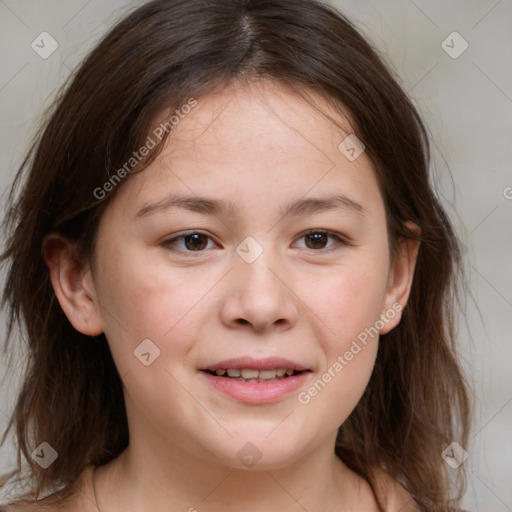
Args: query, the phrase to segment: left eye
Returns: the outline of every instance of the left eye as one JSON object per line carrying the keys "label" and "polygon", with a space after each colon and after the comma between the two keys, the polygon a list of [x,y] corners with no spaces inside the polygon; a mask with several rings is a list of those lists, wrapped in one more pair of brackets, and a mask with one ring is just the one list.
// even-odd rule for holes
{"label": "left eye", "polygon": [[[341,245],[345,244],[344,240],[337,234],[333,232],[320,230],[310,230],[302,235],[298,240],[305,240],[305,248],[310,249],[325,249],[334,245]],[[326,247],[329,238],[336,240],[336,243],[330,245]]]}

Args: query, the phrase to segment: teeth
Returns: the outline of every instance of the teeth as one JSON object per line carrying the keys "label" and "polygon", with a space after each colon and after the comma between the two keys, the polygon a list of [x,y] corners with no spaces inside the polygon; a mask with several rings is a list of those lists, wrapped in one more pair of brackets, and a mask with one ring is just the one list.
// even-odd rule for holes
{"label": "teeth", "polygon": [[252,369],[242,369],[240,373],[241,373],[241,377],[245,379],[254,379],[258,378],[260,372],[258,370]]}
{"label": "teeth", "polygon": [[227,376],[235,378],[250,380],[271,380],[277,377],[282,379],[285,375],[289,376],[293,375],[294,371],[293,369],[289,369],[283,368],[267,370],[246,369],[227,368],[229,369],[219,369],[215,370],[216,376],[224,376],[227,372]]}
{"label": "teeth", "polygon": [[258,372],[259,374],[259,378],[262,379],[271,379],[275,378],[277,374],[277,370],[262,370]]}

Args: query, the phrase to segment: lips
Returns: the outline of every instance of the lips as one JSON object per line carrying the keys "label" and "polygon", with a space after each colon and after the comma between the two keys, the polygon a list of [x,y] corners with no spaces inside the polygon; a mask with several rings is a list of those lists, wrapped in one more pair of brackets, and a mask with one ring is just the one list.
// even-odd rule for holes
{"label": "lips", "polygon": [[308,382],[313,374],[307,371],[302,371],[291,376],[283,377],[265,381],[260,379],[258,381],[250,380],[244,381],[237,378],[232,378],[221,376],[220,377],[206,370],[198,373],[204,381],[214,393],[220,392],[223,395],[242,403],[257,405],[277,402],[290,397]]}
{"label": "lips", "polygon": [[211,388],[240,402],[253,405],[277,402],[284,399],[306,383],[313,374],[311,369],[296,361],[279,357],[271,357],[259,359],[247,356],[225,360],[200,368],[200,373]]}
{"label": "lips", "polygon": [[224,360],[214,364],[212,364],[200,369],[214,374],[218,370],[238,369],[239,370],[245,369],[263,371],[267,370],[288,369],[292,370],[295,372],[310,371],[307,367],[297,362],[287,359],[279,357],[273,357],[261,359],[252,358],[248,356],[235,358]]}

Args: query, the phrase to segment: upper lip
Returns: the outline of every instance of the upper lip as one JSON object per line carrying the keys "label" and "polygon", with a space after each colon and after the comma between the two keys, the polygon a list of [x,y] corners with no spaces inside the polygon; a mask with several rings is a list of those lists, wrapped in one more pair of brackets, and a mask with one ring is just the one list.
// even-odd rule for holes
{"label": "upper lip", "polygon": [[308,368],[296,362],[280,357],[271,357],[260,359],[253,358],[248,356],[247,356],[224,360],[201,368],[203,370],[215,371],[218,369],[244,369],[267,370],[278,369],[282,368],[291,369],[298,371],[303,371],[308,370]]}

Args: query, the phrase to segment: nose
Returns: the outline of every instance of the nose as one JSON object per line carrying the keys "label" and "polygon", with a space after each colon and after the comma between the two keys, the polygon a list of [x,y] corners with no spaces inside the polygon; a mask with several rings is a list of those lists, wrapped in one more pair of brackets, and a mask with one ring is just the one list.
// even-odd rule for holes
{"label": "nose", "polygon": [[220,314],[223,323],[230,328],[238,328],[243,327],[259,333],[273,329],[284,331],[289,329],[295,325],[299,317],[297,296],[293,292],[290,273],[283,270],[283,265],[266,257],[266,250],[254,262],[248,263],[240,258],[236,263],[236,267],[229,275],[229,281],[224,291]]}

